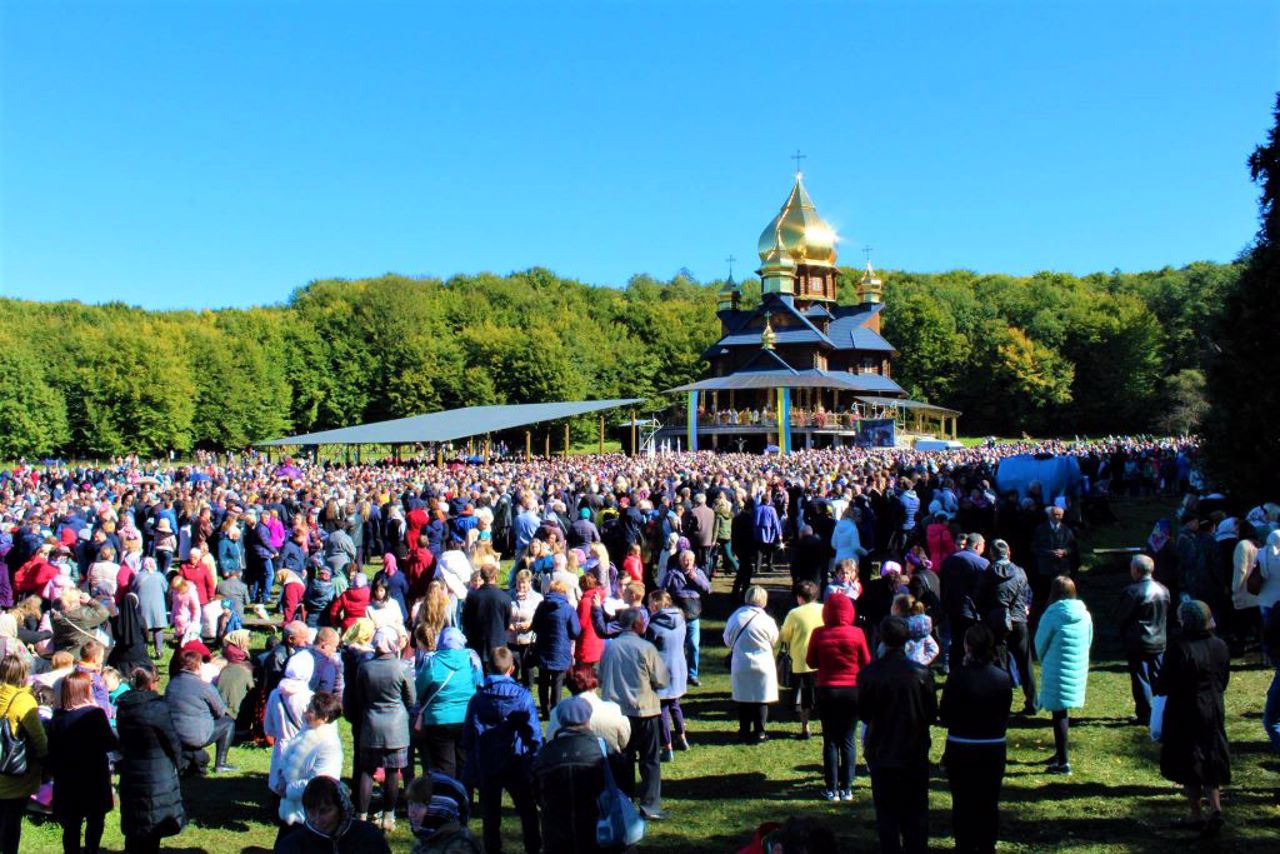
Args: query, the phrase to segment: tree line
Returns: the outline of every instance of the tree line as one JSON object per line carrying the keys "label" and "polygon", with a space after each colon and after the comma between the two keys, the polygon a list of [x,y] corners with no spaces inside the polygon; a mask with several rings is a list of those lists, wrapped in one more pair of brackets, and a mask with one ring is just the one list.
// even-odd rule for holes
{"label": "tree line", "polygon": [[[665,281],[638,274],[622,288],[592,286],[537,268],[504,276],[484,274],[443,279],[390,276],[369,279],[316,281],[295,291],[284,305],[200,311],[149,311],[115,302],[99,305],[0,300],[0,459],[54,455],[105,457],[117,454],[240,448],[262,439],[461,406],[591,398],[642,397],[662,407],[661,390],[698,378],[707,368],[700,355],[719,335],[715,298],[722,282],[697,282],[684,273]],[[893,376],[915,397],[961,409],[964,433],[1063,435],[1190,429],[1203,413],[1204,369],[1216,346],[1213,322],[1242,265],[1198,263],[1178,269],[1083,276],[1043,272],[1026,278],[961,270],[935,274],[886,271],[884,334],[899,350]],[[841,301],[852,301],[860,270],[841,270]],[[758,280],[742,283],[746,305],[759,299]]]}

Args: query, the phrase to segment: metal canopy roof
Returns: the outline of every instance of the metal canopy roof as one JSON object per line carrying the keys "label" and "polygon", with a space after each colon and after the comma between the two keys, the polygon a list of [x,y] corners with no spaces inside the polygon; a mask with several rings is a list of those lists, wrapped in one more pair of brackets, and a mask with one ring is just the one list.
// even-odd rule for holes
{"label": "metal canopy roof", "polygon": [[275,439],[255,443],[259,446],[341,444],[405,444],[446,441],[476,436],[548,421],[554,421],[641,402],[641,398],[470,407]]}
{"label": "metal canopy roof", "polygon": [[842,372],[809,369],[797,370],[742,371],[722,377],[713,377],[667,390],[663,393],[676,393],[692,391],[710,391],[779,388],[832,388],[857,392],[900,392],[904,391],[893,380],[878,374],[854,374]]}
{"label": "metal canopy roof", "polygon": [[925,410],[950,415],[961,415],[960,411],[925,402],[895,398],[868,396],[860,396],[856,399],[862,402],[877,406],[901,408],[906,409]]}

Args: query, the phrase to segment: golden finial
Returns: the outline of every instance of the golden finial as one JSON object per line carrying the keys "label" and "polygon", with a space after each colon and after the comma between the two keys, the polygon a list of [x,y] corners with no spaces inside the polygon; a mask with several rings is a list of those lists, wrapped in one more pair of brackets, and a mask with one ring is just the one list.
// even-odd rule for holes
{"label": "golden finial", "polygon": [[762,349],[773,350],[776,342],[776,334],[771,325],[771,316],[766,313],[766,323],[761,336]]}

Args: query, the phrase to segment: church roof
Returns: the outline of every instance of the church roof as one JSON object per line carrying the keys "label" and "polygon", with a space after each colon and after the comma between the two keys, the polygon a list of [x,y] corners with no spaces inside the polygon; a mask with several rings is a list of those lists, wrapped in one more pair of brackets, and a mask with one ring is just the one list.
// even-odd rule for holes
{"label": "church roof", "polygon": [[[769,294],[756,309],[739,311],[736,321],[731,317],[726,324],[732,331],[720,339],[705,352],[704,357],[716,356],[722,348],[758,346],[761,332],[751,327],[752,323],[767,311],[777,315],[788,315],[797,319],[802,326],[795,328],[776,329],[776,345],[799,344],[816,344],[836,350],[861,350],[892,353],[898,352],[888,341],[865,325],[874,315],[883,310],[883,303],[854,306],[834,306],[834,312],[822,305],[811,305],[801,311],[789,295]],[[809,318],[824,316],[830,318],[827,332],[823,333]]]}
{"label": "church roof", "polygon": [[675,393],[693,391],[712,391],[779,388],[832,388],[867,394],[905,394],[905,390],[890,378],[877,374],[857,374],[816,369],[797,370],[793,369],[779,370],[755,370],[739,371],[727,376],[710,378],[667,390],[662,393]]}

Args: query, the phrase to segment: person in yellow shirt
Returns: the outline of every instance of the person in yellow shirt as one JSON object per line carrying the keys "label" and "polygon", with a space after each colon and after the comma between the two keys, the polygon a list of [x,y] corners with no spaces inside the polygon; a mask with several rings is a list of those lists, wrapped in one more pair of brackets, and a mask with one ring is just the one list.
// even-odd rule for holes
{"label": "person in yellow shirt", "polygon": [[0,775],[0,854],[18,854],[23,816],[27,802],[41,784],[43,763],[48,751],[46,734],[38,712],[36,699],[28,686],[29,667],[25,660],[14,655],[6,655],[0,662],[0,725],[8,726],[12,734],[25,741],[27,769],[21,776]]}
{"label": "person in yellow shirt", "polygon": [[791,663],[791,682],[788,688],[793,692],[794,704],[801,723],[801,739],[811,739],[810,721],[815,705],[815,670],[806,665],[806,656],[811,636],[815,630],[823,625],[823,606],[818,600],[818,586],[809,580],[797,583],[794,590],[797,606],[788,612],[780,631],[780,642],[786,645]]}

